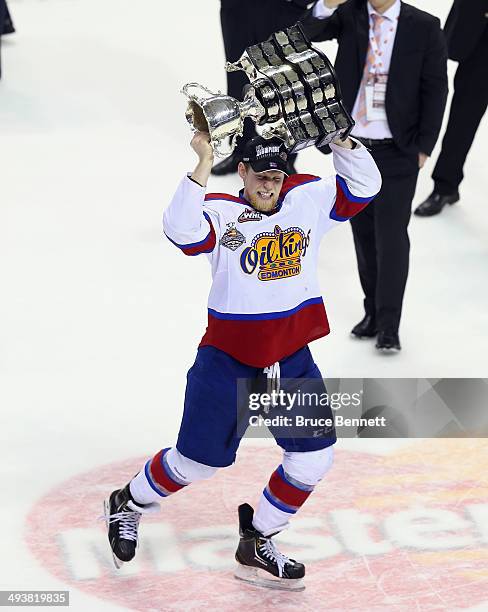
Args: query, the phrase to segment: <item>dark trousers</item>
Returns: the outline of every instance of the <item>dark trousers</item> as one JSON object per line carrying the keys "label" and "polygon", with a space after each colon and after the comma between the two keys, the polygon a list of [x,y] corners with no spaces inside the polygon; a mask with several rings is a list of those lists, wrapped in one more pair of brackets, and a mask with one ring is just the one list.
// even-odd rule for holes
{"label": "dark trousers", "polygon": [[387,144],[370,150],[382,175],[383,182],[380,193],[365,209],[351,220],[360,280],[365,297],[364,301],[365,313],[376,316],[378,330],[398,331],[401,316],[402,304],[408,274],[410,242],[407,230],[411,213],[411,204],[414,196],[418,174],[418,158],[416,154],[408,155],[404,154],[393,144]]}
{"label": "dark trousers", "polygon": [[[304,9],[298,5],[284,0],[221,0],[221,24],[226,60],[232,62],[237,61],[248,46],[262,42],[268,38],[274,32],[292,25],[298,21],[303,14]],[[243,71],[227,73],[228,95],[241,100],[243,87],[250,82]],[[255,124],[249,119],[245,120],[243,137],[238,139],[236,149],[238,153],[242,152],[246,142],[256,135]]]}
{"label": "dark trousers", "polygon": [[463,167],[477,130],[488,104],[488,79],[487,75],[488,55],[488,26],[475,49],[467,59],[459,63],[454,80],[454,91],[447,128],[443,139],[441,152],[432,175],[435,185],[435,192],[446,195],[456,192],[463,178]]}

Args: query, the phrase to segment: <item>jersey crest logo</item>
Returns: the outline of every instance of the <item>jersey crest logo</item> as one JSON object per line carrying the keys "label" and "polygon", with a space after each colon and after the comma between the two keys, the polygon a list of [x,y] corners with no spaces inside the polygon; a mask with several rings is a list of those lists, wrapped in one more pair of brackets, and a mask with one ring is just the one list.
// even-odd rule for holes
{"label": "jersey crest logo", "polygon": [[220,245],[234,251],[247,241],[244,236],[236,227],[234,223],[227,223],[227,229],[221,238]]}
{"label": "jersey crest logo", "polygon": [[247,209],[243,212],[242,212],[238,218],[238,222],[242,223],[250,221],[261,221],[262,219],[262,214],[258,211],[250,209]]}
{"label": "jersey crest logo", "polygon": [[253,274],[258,268],[258,279],[262,281],[276,280],[293,276],[300,275],[303,257],[305,256],[310,243],[310,229],[307,234],[300,228],[292,227],[282,230],[277,224],[272,232],[267,232],[256,235],[251,242],[251,246],[244,249],[240,258],[241,269],[247,274]]}

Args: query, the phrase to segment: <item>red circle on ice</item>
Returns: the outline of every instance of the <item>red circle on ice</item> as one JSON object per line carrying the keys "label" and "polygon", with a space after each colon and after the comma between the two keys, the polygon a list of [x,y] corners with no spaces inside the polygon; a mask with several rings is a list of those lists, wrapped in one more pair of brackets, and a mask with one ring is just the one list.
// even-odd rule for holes
{"label": "red circle on ice", "polygon": [[291,612],[298,608],[335,610],[354,609],[382,611],[460,609],[488,601],[488,504],[486,483],[481,480],[487,474],[488,448],[483,440],[429,440],[386,456],[344,451],[336,452],[335,465],[292,521],[291,529],[277,537],[283,553],[306,563],[306,591],[299,593],[273,591],[245,584],[233,579],[234,553],[238,538],[236,508],[245,500],[255,505],[270,474],[280,462],[280,450],[270,442],[270,448],[242,448],[235,466],[220,471],[210,480],[197,483],[162,501],[161,514],[143,518],[140,529],[140,544],[136,560],[117,571],[113,565],[104,522],[96,520],[102,511],[102,501],[115,487],[124,485],[145,461],[143,457],[105,466],[74,477],[51,490],[34,505],[26,521],[26,541],[43,567],[72,587],[135,610],[234,610],[249,606]]}

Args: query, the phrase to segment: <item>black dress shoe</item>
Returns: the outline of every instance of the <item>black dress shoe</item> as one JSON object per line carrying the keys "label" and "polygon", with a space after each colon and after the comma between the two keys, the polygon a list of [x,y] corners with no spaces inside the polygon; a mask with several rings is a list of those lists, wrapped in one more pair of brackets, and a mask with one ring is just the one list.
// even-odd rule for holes
{"label": "black dress shoe", "polygon": [[390,331],[379,331],[377,340],[376,347],[379,351],[387,353],[400,351],[401,349],[398,333]]}
{"label": "black dress shoe", "polygon": [[214,166],[211,171],[211,174],[217,176],[221,176],[237,172],[237,168],[239,163],[242,159],[242,154],[238,152],[234,151],[230,156],[225,159]]}
{"label": "black dress shoe", "polygon": [[440,213],[445,205],[448,204],[452,205],[459,200],[459,194],[457,191],[448,195],[443,195],[439,194],[434,191],[430,196],[415,209],[414,214],[423,217],[432,216]]}
{"label": "black dress shoe", "polygon": [[373,315],[366,314],[362,320],[351,330],[351,336],[358,338],[371,338],[375,337],[377,333],[376,322],[375,317],[371,316]]}

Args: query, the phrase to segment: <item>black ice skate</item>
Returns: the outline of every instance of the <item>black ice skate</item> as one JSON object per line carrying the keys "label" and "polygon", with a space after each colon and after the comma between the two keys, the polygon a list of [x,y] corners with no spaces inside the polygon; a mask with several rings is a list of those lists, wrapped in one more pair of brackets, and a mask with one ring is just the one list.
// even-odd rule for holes
{"label": "black ice skate", "polygon": [[256,585],[270,588],[301,591],[305,588],[302,579],[306,573],[304,565],[288,558],[278,551],[271,537],[265,537],[253,527],[252,521],[254,512],[252,507],[248,504],[243,504],[238,507],[240,540],[235,556],[238,564],[235,574],[236,578]]}
{"label": "black ice skate", "polygon": [[109,499],[104,501],[104,518],[106,522],[108,530],[108,537],[113,556],[115,566],[119,568],[126,562],[130,561],[134,558],[138,542],[138,528],[140,519],[142,515],[156,512],[159,510],[159,504],[155,503],[144,505],[135,502],[130,492],[129,484],[122,489],[113,491]]}

